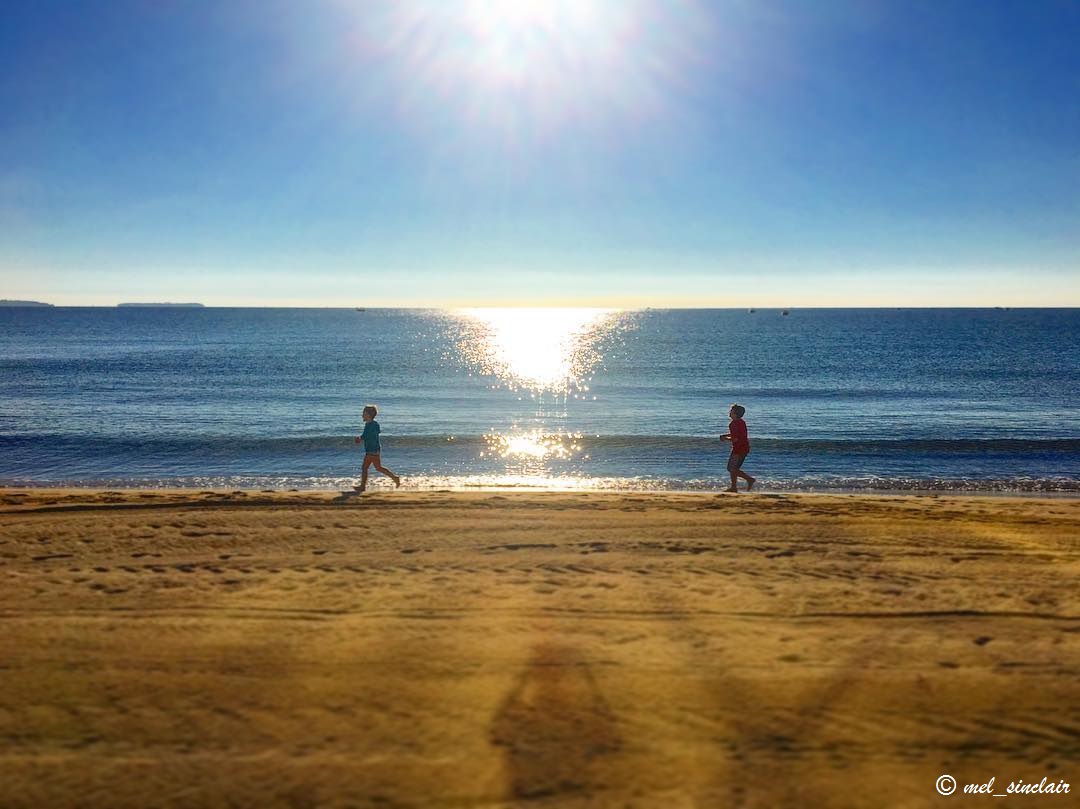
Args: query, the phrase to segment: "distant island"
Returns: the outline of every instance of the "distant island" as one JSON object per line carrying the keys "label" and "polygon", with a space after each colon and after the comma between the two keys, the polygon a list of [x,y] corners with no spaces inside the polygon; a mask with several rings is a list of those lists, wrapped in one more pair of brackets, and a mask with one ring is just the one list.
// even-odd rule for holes
{"label": "distant island", "polygon": [[204,304],[198,303],[183,303],[161,302],[155,302],[141,303],[135,302],[133,303],[120,303],[116,305],[119,307],[127,307],[174,308],[178,307],[183,308],[204,308]]}
{"label": "distant island", "polygon": [[0,307],[53,307],[53,304],[35,301],[23,300],[0,299]]}

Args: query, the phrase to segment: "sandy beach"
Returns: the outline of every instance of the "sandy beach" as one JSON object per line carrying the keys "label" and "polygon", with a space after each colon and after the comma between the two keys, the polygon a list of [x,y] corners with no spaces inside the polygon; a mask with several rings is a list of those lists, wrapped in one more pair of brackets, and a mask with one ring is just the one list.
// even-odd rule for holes
{"label": "sandy beach", "polygon": [[[378,488],[361,498],[325,493],[154,491],[110,492],[42,489],[0,493],[0,803],[6,807],[290,806],[467,807],[922,807],[974,802],[970,795],[939,796],[934,783],[945,773],[964,784],[1080,780],[1080,500],[939,496],[393,492]],[[1074,805],[1080,782],[1068,794],[1012,795],[1006,805]]]}

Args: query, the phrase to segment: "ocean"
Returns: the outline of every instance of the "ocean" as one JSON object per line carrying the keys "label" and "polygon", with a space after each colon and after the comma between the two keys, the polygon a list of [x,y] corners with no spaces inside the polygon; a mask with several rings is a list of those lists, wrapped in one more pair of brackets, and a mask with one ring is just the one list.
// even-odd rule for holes
{"label": "ocean", "polygon": [[[10,486],[190,487],[336,489],[354,485],[362,456],[360,409],[369,402],[379,406],[384,464],[404,477],[406,488],[514,487],[713,490],[727,487],[727,410],[734,401],[746,406],[752,450],[744,466],[765,490],[890,490],[1076,492],[1080,485],[1080,309],[929,309],[659,310],[500,310],[140,308],[56,308],[0,308],[0,484]],[[391,485],[375,476],[373,488]]]}

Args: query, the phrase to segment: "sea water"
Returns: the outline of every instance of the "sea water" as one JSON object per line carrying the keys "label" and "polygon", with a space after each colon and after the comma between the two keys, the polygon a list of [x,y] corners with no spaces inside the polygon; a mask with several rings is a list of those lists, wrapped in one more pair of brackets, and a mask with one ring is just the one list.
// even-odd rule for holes
{"label": "sea water", "polygon": [[643,311],[144,308],[0,308],[0,485],[45,485],[342,488],[354,484],[362,456],[360,409],[369,402],[379,406],[384,464],[403,476],[407,487],[520,486],[633,489],[714,489],[727,487],[727,413],[731,402],[744,404],[753,449],[744,466],[767,489],[897,489],[1076,492],[1080,482],[1080,309],[971,309],[647,310]]}

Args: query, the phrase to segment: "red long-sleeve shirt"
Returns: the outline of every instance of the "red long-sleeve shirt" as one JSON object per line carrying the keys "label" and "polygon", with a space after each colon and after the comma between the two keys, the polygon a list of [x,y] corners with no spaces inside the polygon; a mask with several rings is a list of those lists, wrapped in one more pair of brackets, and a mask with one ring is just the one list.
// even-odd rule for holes
{"label": "red long-sleeve shirt", "polygon": [[747,427],[745,421],[740,418],[734,418],[729,424],[729,432],[732,444],[732,452],[738,454],[747,454],[750,450]]}

